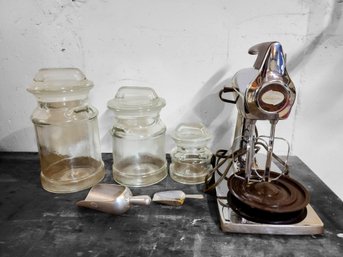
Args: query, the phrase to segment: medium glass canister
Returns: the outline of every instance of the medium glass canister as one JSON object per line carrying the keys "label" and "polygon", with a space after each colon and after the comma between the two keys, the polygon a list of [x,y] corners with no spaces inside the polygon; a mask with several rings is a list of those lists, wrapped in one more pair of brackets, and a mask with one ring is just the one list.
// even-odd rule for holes
{"label": "medium glass canister", "polygon": [[162,180],[167,176],[167,167],[165,155],[165,136],[166,128],[159,115],[160,111],[165,105],[165,100],[159,97],[153,89],[149,87],[124,86],[119,88],[114,98],[108,102],[108,107],[114,111],[115,119],[113,127],[111,132],[113,140],[113,177],[116,182],[128,186],[135,187],[148,186],[157,183]]}
{"label": "medium glass canister", "polygon": [[172,137],[176,144],[176,147],[172,150],[171,155],[170,175],[173,180],[183,184],[200,184],[205,182],[205,178],[212,168],[211,163],[212,154],[207,145],[211,138],[209,131],[204,126],[202,123],[182,123],[177,127],[172,135]]}
{"label": "medium glass canister", "polygon": [[104,176],[104,166],[101,156],[97,116],[97,110],[88,103],[88,96],[89,90],[93,87],[93,83],[87,79],[79,69],[73,68],[52,68],[39,70],[32,83],[27,90],[37,98],[38,104],[31,117],[35,128],[36,136],[40,158],[41,174],[41,180],[42,186],[45,190],[56,193],[67,193],[74,192],[89,188],[102,180]]}

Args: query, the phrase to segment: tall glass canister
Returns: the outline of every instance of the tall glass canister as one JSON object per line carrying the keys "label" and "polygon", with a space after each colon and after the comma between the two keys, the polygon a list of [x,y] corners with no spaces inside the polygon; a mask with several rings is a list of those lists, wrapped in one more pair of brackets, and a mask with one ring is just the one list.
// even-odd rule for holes
{"label": "tall glass canister", "polygon": [[165,136],[166,128],[160,118],[159,114],[161,110],[165,105],[165,100],[159,97],[153,89],[149,87],[124,86],[119,89],[113,99],[108,102],[108,107],[115,112],[115,121],[112,129],[113,145],[113,174],[114,180],[123,185],[135,187],[146,186],[154,184],[164,179],[167,175],[167,166],[165,156]]}
{"label": "tall glass canister", "polygon": [[35,77],[33,82],[27,90],[37,98],[38,104],[31,117],[35,128],[36,136],[40,158],[41,174],[41,182],[44,189],[51,192],[58,193],[67,193],[74,192],[89,188],[102,180],[104,176],[104,166],[101,156],[97,116],[97,110],[88,103],[88,96],[89,90],[93,87],[93,83],[87,79],[79,69],[73,68],[55,68],[53,69],[41,69]]}

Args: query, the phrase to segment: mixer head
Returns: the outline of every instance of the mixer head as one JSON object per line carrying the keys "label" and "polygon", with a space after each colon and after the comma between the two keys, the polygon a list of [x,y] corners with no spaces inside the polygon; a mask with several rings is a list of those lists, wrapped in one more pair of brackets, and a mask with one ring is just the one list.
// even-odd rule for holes
{"label": "mixer head", "polygon": [[254,68],[246,69],[239,71],[233,79],[233,87],[237,94],[238,100],[237,107],[244,118],[255,120],[277,120],[287,118],[295,101],[296,94],[294,85],[287,72],[285,60],[286,58],[281,45],[279,42],[266,42],[255,45],[249,49],[249,54],[257,55],[257,58],[254,64]]}

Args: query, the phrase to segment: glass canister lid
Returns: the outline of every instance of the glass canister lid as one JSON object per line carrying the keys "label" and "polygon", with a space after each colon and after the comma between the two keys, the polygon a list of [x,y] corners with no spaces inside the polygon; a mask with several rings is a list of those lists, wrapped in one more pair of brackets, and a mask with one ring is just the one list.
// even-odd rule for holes
{"label": "glass canister lid", "polygon": [[115,96],[112,100],[108,101],[108,107],[113,110],[118,114],[131,115],[154,114],[158,113],[166,104],[164,99],[158,96],[153,88],[148,87],[128,86],[124,86],[119,88]]}
{"label": "glass canister lid", "polygon": [[183,123],[179,125],[178,125],[173,134],[172,133],[172,137],[175,142],[178,146],[185,147],[201,147],[206,146],[206,144],[210,141],[212,137],[210,133],[205,126],[201,123]]}
{"label": "glass canister lid", "polygon": [[26,89],[31,93],[35,95],[38,99],[38,100],[50,102],[59,101],[69,101],[73,100],[86,98],[90,89],[93,87],[93,82],[88,80],[85,76],[79,69],[75,68],[46,68],[44,69],[40,69],[34,78],[33,83]]}

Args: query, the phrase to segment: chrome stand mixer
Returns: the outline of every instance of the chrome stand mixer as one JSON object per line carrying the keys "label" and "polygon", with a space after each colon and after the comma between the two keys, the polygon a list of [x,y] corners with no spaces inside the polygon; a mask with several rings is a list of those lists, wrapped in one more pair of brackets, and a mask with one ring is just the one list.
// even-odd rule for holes
{"label": "chrome stand mixer", "polygon": [[[279,120],[286,119],[290,113],[296,97],[295,87],[286,70],[285,56],[280,42],[266,42],[254,46],[249,49],[249,53],[258,56],[252,68],[245,69],[238,71],[232,80],[231,85],[222,89],[219,94],[221,101],[236,104],[238,110],[234,141],[230,150],[219,150],[216,154],[217,163],[206,181],[207,190],[216,189],[222,230],[228,232],[268,234],[321,234],[323,230],[323,223],[309,204],[310,197],[308,192],[304,186],[289,175],[287,161],[290,147],[286,140],[275,136],[275,129]],[[270,134],[266,136],[259,135],[256,126],[257,121],[270,121]],[[286,157],[282,158],[274,153],[274,144],[277,140],[286,145]],[[209,184],[209,179],[214,173],[215,183]]]}

